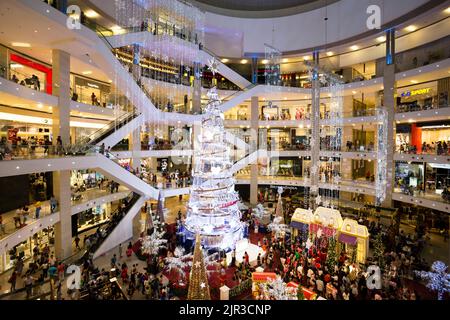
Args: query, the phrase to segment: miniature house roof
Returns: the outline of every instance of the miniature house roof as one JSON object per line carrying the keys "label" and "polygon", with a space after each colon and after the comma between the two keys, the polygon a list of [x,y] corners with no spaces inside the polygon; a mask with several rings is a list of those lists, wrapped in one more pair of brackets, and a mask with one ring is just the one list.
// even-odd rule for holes
{"label": "miniature house roof", "polygon": [[367,227],[363,225],[359,225],[357,221],[352,219],[346,218],[343,222],[341,229],[341,233],[342,232],[353,236],[366,238],[370,235],[369,234]]}
{"label": "miniature house roof", "polygon": [[294,221],[308,224],[312,222],[313,222],[313,215],[312,210],[305,209],[301,208],[297,208],[294,213],[292,217],[291,221]]}
{"label": "miniature house roof", "polygon": [[322,207],[319,207],[315,210],[314,215],[314,222],[319,223],[326,226],[330,226],[336,229],[340,229],[342,225],[343,220],[341,215],[339,211],[334,209]]}

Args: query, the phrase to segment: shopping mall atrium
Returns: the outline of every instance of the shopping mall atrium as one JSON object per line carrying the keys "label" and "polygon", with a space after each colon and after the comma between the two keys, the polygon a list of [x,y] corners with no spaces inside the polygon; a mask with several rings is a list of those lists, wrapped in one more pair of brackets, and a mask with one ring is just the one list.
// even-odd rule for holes
{"label": "shopping mall atrium", "polygon": [[450,131],[450,1],[436,0],[77,0],[0,0],[0,300],[449,300]]}

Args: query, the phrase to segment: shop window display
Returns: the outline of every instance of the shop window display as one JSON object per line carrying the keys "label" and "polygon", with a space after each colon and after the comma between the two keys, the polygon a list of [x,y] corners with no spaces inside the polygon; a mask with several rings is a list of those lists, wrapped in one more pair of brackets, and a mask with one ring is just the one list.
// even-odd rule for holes
{"label": "shop window display", "polygon": [[[409,112],[439,108],[448,106],[446,99],[439,99],[438,95],[437,86],[437,82],[429,82],[421,84],[397,89],[397,112]],[[441,97],[445,97],[445,93],[441,93]]]}

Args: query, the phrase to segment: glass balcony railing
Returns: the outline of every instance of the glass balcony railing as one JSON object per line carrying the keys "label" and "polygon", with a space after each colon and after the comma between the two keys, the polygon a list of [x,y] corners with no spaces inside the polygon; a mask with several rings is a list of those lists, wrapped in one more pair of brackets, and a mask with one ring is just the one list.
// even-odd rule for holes
{"label": "glass balcony railing", "polygon": [[46,158],[54,158],[67,157],[91,155],[99,152],[99,147],[90,145],[82,145],[78,144],[74,145],[65,145],[61,146],[49,145],[24,145],[26,144],[19,145],[8,142],[2,142],[0,145],[0,160],[30,160]]}
{"label": "glass balcony railing", "polygon": [[449,104],[445,101],[447,100],[439,100],[437,95],[423,101],[415,101],[407,103],[402,103],[398,104],[396,108],[396,112],[399,113],[413,112],[430,110],[444,108],[449,107]]}
{"label": "glass balcony railing", "polygon": [[370,108],[372,109],[359,110],[340,112],[321,111],[320,115],[320,119],[324,120],[331,119],[349,118],[358,117],[363,117],[376,116],[377,114],[377,109],[375,108]]}
{"label": "glass balcony railing", "polygon": [[[423,198],[428,200],[441,202],[450,203],[450,191],[447,186],[443,192],[439,194],[432,190],[424,190],[420,188],[404,185],[406,184],[396,184],[398,185],[394,188],[394,192],[404,194],[409,196]],[[397,177],[396,180],[400,180]]]}
{"label": "glass balcony railing", "polygon": [[450,154],[450,141],[448,142],[439,142],[423,145],[421,147],[420,153],[415,145],[410,145],[406,144],[398,145],[396,147],[396,152],[406,154],[424,155],[428,155],[449,156]]}
{"label": "glass balcony railing", "polygon": [[376,147],[372,142],[372,144],[362,145],[361,144],[357,145],[352,143],[347,143],[347,146],[339,145],[334,146],[334,145],[321,144],[321,151],[328,151],[347,152],[376,152],[377,148]]}

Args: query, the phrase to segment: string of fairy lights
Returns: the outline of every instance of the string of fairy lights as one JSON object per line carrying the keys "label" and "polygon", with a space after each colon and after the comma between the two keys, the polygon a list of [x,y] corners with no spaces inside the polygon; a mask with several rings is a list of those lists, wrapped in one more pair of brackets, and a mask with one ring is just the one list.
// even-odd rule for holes
{"label": "string of fairy lights", "polygon": [[[147,36],[139,38],[139,43],[122,47],[115,49],[115,55],[125,69],[129,71],[155,107],[162,111],[186,113],[192,113],[191,97],[192,85],[194,77],[194,65],[202,60],[199,47],[204,42],[205,14],[197,8],[186,2],[177,0],[155,0],[137,1],[115,0],[115,18],[119,27],[113,30],[114,34],[119,34],[145,32]],[[168,123],[163,115],[156,114],[152,116],[152,125],[142,125],[142,133],[160,139],[168,139]],[[182,123],[174,123],[174,129],[181,129]],[[141,95],[133,98],[144,99]]]}

